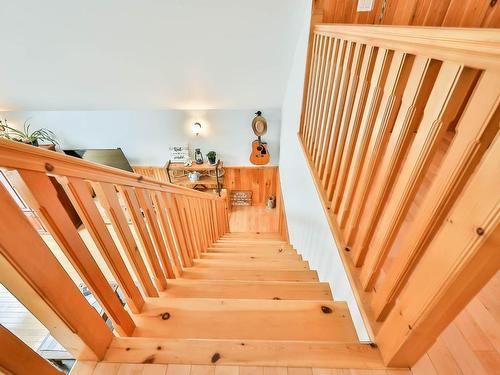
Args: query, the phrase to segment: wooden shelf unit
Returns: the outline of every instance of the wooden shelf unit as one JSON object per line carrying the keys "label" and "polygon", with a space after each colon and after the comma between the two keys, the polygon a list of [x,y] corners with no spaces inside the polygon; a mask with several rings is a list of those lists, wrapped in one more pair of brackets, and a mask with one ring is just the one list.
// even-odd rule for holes
{"label": "wooden shelf unit", "polygon": [[[214,166],[207,161],[202,164],[198,164],[194,163],[190,166],[186,166],[181,163],[173,163],[169,161],[166,168],[169,182],[178,185],[195,189],[199,186],[202,186],[208,189],[215,189],[220,195],[220,190],[222,189],[223,177],[221,176],[221,172],[223,163],[219,160]],[[186,174],[190,172],[197,172],[201,173],[199,180],[195,181],[190,180]]]}

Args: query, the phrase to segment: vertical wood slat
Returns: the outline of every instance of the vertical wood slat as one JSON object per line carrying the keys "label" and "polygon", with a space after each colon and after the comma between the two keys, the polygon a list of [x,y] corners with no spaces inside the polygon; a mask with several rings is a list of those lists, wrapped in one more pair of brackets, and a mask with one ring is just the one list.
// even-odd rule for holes
{"label": "vertical wood slat", "polygon": [[311,65],[309,71],[307,94],[305,98],[304,114],[302,118],[301,127],[301,133],[303,138],[306,139],[306,136],[309,130],[309,120],[311,103],[311,99],[313,88],[312,90],[314,79],[314,75],[316,60],[316,55],[318,46],[318,42],[319,38],[318,34],[314,34],[313,41],[311,56],[312,56],[311,61]]}
{"label": "vertical wood slat", "polygon": [[144,304],[144,299],[135,284],[129,272],[113,239],[110,234],[102,217],[92,198],[88,183],[84,180],[72,177],[66,178],[58,178],[58,180],[63,186],[79,215],[86,228],[93,239],[102,256],[117,282],[124,293],[128,306],[133,313],[140,313]]}
{"label": "vertical wood slat", "polygon": [[440,229],[429,245],[409,279],[403,292],[398,299],[396,308],[392,309],[377,335],[377,342],[386,363],[390,366],[397,366],[415,362],[426,349],[430,346],[442,329],[446,327],[480,289],[497,271],[500,266],[500,198],[498,194],[500,183],[500,173],[498,173],[498,162],[500,158],[500,137],[498,132],[496,138],[480,162],[479,166],[458,198]]}
{"label": "vertical wood slat", "polygon": [[321,93],[323,88],[325,71],[326,71],[325,61],[328,53],[331,42],[331,37],[322,36],[320,47],[317,76],[316,78],[317,82],[315,89],[314,97],[313,101],[311,119],[311,129],[309,139],[307,144],[310,154],[314,153],[313,152],[314,142],[317,136],[318,130],[319,132],[318,117],[320,104],[322,97]]}
{"label": "vertical wood slat", "polygon": [[60,371],[49,362],[43,358],[17,337],[1,325],[0,326],[0,346],[3,350],[0,350],[0,371],[18,375],[29,375],[33,374],[42,375],[63,375],[64,373]]}
{"label": "vertical wood slat", "polygon": [[156,255],[155,250],[145,223],[138,199],[133,188],[126,186],[118,186],[118,189],[126,205],[137,235],[140,241],[147,261],[150,269],[153,274],[156,287],[160,292],[166,288],[167,282],[164,274]]}
{"label": "vertical wood slat", "polygon": [[[55,337],[75,358],[85,360],[98,360],[103,358],[110,343],[114,336],[94,308],[90,305],[18,206],[4,187],[0,184],[0,255],[0,282],[43,324],[50,330],[51,335]],[[0,338],[0,368],[5,362],[3,355],[8,354],[8,345]],[[11,358],[19,362],[18,357]]]}
{"label": "vertical wood slat", "polygon": [[477,71],[463,67],[457,64],[445,62],[442,66],[425,110],[419,129],[396,182],[390,198],[378,224],[369,247],[364,265],[361,272],[361,279],[363,286],[367,291],[372,288],[390,248],[391,243],[397,233],[411,202],[415,195],[422,179],[425,171],[428,166],[441,138],[451,122],[456,117],[474,82],[477,77]]}
{"label": "vertical wood slat", "polygon": [[382,96],[383,90],[394,52],[380,48],[377,53],[377,57],[374,68],[372,78],[370,84],[370,88],[366,102],[366,107],[360,125],[360,129],[355,148],[353,152],[353,159],[347,180],[342,201],[338,214],[338,219],[341,229],[345,224],[350,211],[354,192],[356,188],[361,170],[364,161],[366,150],[371,134]]}
{"label": "vertical wood slat", "polygon": [[500,76],[494,73],[486,72],[481,78],[466,110],[456,129],[457,133],[443,161],[436,178],[421,204],[418,212],[410,227],[390,268],[384,283],[378,289],[377,294],[373,302],[375,312],[379,319],[383,319],[401,290],[414,265],[425,249],[425,245],[435,232],[443,217],[456,198],[457,194],[466,182],[475,166],[478,158],[490,144],[493,138],[498,131],[500,116],[499,104],[500,88]]}
{"label": "vertical wood slat", "polygon": [[169,211],[164,200],[163,200],[160,192],[156,191],[152,191],[151,193],[154,204],[157,214],[159,217],[159,221],[162,231],[162,236],[165,240],[166,250],[167,250],[169,259],[172,261],[172,265],[175,277],[180,277],[182,273],[182,267],[179,260],[179,257],[176,246],[174,242],[174,238],[175,234],[172,229],[171,224],[170,212]]}
{"label": "vertical wood slat", "polygon": [[363,114],[365,107],[377,55],[377,48],[371,46],[367,46],[363,58],[359,82],[357,89],[353,106],[354,111],[350,119],[344,152],[345,157],[342,158],[339,169],[335,185],[332,183],[330,187],[324,185],[324,188],[328,188],[327,193],[327,200],[332,201],[331,206],[333,212],[337,213],[341,202],[351,164]]}
{"label": "vertical wood slat", "polygon": [[339,132],[339,126],[344,108],[344,103],[347,86],[345,85],[346,79],[346,67],[349,63],[348,59],[350,58],[352,43],[342,40],[339,49],[335,81],[335,98],[332,102],[331,115],[331,128],[330,135],[327,141],[320,163],[323,174],[319,177],[323,179],[323,186],[326,186],[330,175],[333,160],[333,156],[337,143]]}
{"label": "vertical wood slat", "polygon": [[181,261],[182,267],[190,267],[192,264],[188,253],[187,246],[185,238],[185,234],[182,230],[179,214],[175,201],[171,193],[160,192],[161,199],[165,204],[168,213],[167,217],[169,218],[170,223],[176,246],[178,250],[179,256]]}
{"label": "vertical wood slat", "polygon": [[353,259],[356,265],[360,266],[364,260],[366,249],[380,214],[385,205],[387,196],[392,187],[398,171],[411,140],[414,131],[417,127],[438,73],[441,64],[426,57],[416,56],[403,98],[401,106],[390,136],[387,147],[380,165],[379,171],[372,186],[354,239],[350,238],[349,244],[352,248]]}
{"label": "vertical wood slat", "polygon": [[316,113],[315,111],[318,98],[319,87],[321,80],[321,71],[325,46],[327,38],[320,35],[319,38],[317,51],[315,59],[316,63],[315,65],[315,69],[313,87],[308,126],[308,131],[306,137],[307,141],[306,146],[310,153],[311,150],[310,147],[311,141],[313,137],[315,129],[315,124],[314,120]]}
{"label": "vertical wood slat", "polygon": [[[319,167],[319,172],[320,179],[323,179],[329,169],[330,163],[329,157],[326,155],[330,155],[333,144],[337,134],[337,124],[339,111],[342,106],[344,87],[343,83],[345,78],[345,64],[349,54],[351,43],[343,40],[339,39],[335,59],[335,66],[333,83],[332,96],[329,105],[327,121],[327,130],[321,151],[321,155],[316,158],[315,163],[317,170]],[[346,52],[346,44],[348,52]]]}
{"label": "vertical wood slat", "polygon": [[318,130],[312,142],[312,146],[311,159],[316,160],[318,154],[318,150],[321,142],[321,138],[324,132],[325,126],[325,112],[328,108],[327,104],[329,99],[333,96],[330,92],[330,88],[333,82],[332,76],[335,66],[337,39],[332,38],[328,38],[327,52],[325,58],[325,66],[324,68],[325,72],[323,76],[318,108],[315,122],[317,123]]}
{"label": "vertical wood slat", "polygon": [[[352,60],[348,60],[345,65],[345,72],[343,75],[346,81],[341,84],[347,84],[346,91],[344,108],[341,119],[337,144],[331,164],[329,180],[336,181],[343,153],[349,126],[350,119],[353,111],[353,104],[359,81],[360,71],[362,64],[365,48],[365,46],[358,43],[350,42],[348,43],[355,44],[353,53]],[[324,166],[320,164],[319,169],[320,177],[323,176],[324,170]],[[327,187],[329,182],[325,179],[323,181],[323,187]],[[323,152],[326,154],[326,150]]]}
{"label": "vertical wood slat", "polygon": [[35,210],[58,244],[84,281],[86,285],[111,319],[116,330],[123,336],[131,336],[136,326],[128,313],[124,308],[96,263],[74,226],[59,199],[57,193],[48,176],[41,172],[17,170],[23,182],[16,187],[30,207]]}
{"label": "vertical wood slat", "polygon": [[92,186],[101,204],[105,210],[112,224],[132,268],[146,296],[151,297],[158,297],[158,293],[151,280],[150,276],[140,252],[133,235],[129,227],[128,222],[119,203],[117,193],[114,185],[107,183],[92,183]]}
{"label": "vertical wood slat", "polygon": [[191,261],[195,258],[195,250],[194,245],[195,247],[194,239],[191,233],[186,215],[185,201],[185,197],[174,196],[174,198],[178,209],[181,227],[184,234],[185,232],[185,237],[187,245],[188,254]]}
{"label": "vertical wood slat", "polygon": [[365,155],[365,159],[354,194],[351,210],[345,229],[345,238],[349,244],[358,225],[367,196],[371,190],[372,180],[379,164],[379,161],[390,134],[391,128],[400,107],[401,99],[403,92],[406,88],[408,77],[413,63],[414,57],[401,52],[395,52],[391,64],[382,96],[379,109]]}
{"label": "vertical wood slat", "polygon": [[157,213],[154,208],[151,197],[148,191],[139,187],[138,189],[135,189],[137,197],[148,227],[150,235],[153,241],[157,256],[161,263],[164,273],[167,278],[175,278],[175,276],[172,265],[167,252],[165,243],[157,219]]}

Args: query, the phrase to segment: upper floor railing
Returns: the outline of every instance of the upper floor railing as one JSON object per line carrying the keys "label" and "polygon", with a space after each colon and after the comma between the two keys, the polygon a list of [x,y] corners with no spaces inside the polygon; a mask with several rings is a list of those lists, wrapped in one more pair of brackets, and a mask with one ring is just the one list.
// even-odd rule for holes
{"label": "upper floor railing", "polygon": [[[87,302],[75,283],[81,280],[89,289],[112,322],[117,334],[130,337],[136,327],[128,311],[139,313],[145,304],[145,297],[158,297],[172,279],[177,277],[216,240],[228,230],[228,215],[226,198],[165,183],[136,174],[100,165],[54,152],[6,140],[0,140],[0,166],[18,194],[38,215],[51,236],[41,236],[31,224],[7,189],[0,185],[0,280],[51,332],[60,343],[78,359],[102,359],[113,335],[96,311]],[[110,279],[117,283],[125,298],[125,307],[110,283]],[[68,276],[74,268],[76,275]]]}
{"label": "upper floor railing", "polygon": [[315,27],[308,75],[306,79],[301,126],[299,135],[338,246],[372,337],[389,366],[412,365],[465,304],[499,268],[500,174],[499,98],[500,90],[500,31],[491,29],[455,29],[416,27],[348,26],[323,24]]}

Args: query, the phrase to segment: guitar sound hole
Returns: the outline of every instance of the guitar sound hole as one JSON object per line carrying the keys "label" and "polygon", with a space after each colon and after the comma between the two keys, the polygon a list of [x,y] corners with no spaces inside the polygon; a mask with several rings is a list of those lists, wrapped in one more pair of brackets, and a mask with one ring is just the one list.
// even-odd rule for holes
{"label": "guitar sound hole", "polygon": [[262,151],[263,147],[262,146],[258,146],[257,149],[258,151]]}

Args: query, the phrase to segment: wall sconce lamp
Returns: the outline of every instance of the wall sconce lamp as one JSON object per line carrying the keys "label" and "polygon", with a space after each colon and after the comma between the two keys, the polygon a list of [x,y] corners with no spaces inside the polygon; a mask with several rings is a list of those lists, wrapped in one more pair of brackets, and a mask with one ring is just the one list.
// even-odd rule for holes
{"label": "wall sconce lamp", "polygon": [[192,132],[197,136],[198,136],[201,130],[201,124],[197,122],[195,122],[192,127]]}

